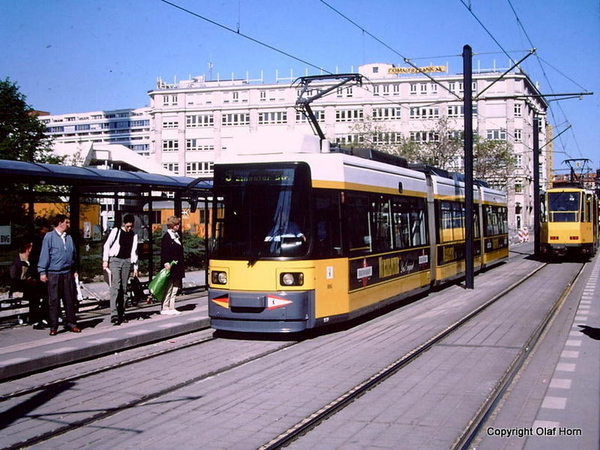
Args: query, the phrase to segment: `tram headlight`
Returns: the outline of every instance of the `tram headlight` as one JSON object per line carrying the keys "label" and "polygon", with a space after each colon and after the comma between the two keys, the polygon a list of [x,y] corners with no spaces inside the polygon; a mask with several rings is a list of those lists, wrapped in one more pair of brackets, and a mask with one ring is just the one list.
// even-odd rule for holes
{"label": "tram headlight", "polygon": [[212,271],[211,276],[212,283],[215,284],[223,285],[227,284],[228,279],[227,274],[226,272],[222,271]]}
{"label": "tram headlight", "polygon": [[302,286],[304,283],[304,274],[300,272],[289,272],[287,273],[282,273],[280,276],[280,284],[284,286]]}

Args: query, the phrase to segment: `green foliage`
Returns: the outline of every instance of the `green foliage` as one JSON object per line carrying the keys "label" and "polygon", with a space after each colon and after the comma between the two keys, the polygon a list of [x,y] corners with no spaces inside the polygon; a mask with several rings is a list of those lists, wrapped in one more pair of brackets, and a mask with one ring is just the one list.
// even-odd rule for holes
{"label": "green foliage", "polygon": [[0,159],[53,163],[60,163],[61,159],[53,155],[51,151],[51,141],[45,136],[46,126],[40,122],[34,109],[26,103],[26,97],[19,90],[16,84],[7,79],[0,81]]}
{"label": "green foliage", "polygon": [[475,139],[473,151],[474,161],[474,177],[488,181],[505,181],[509,179],[514,172],[516,163],[516,158],[511,144],[502,140],[491,140]]}
{"label": "green foliage", "polygon": [[[402,136],[394,145],[379,138],[393,132],[367,116],[364,121],[356,122],[351,129],[357,141],[363,146],[370,147],[403,157],[410,163],[426,164],[450,171],[464,171],[464,144],[462,131],[455,129],[456,124],[447,117],[439,118],[431,129],[422,131],[423,136],[428,138],[423,142],[418,142]],[[474,166],[474,178],[491,182],[497,186],[505,184],[514,171],[516,160],[511,144],[505,141],[493,140],[484,140],[475,135],[473,148]]]}

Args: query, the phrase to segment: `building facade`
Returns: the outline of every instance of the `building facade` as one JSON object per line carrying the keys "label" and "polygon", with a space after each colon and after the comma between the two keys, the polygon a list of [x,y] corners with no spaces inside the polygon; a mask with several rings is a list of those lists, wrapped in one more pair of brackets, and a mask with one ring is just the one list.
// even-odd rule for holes
{"label": "building facade", "polygon": [[[155,88],[149,91],[150,108],[43,117],[50,134],[59,141],[98,140],[104,143],[118,143],[151,158],[173,173],[194,177],[211,177],[213,162],[236,140],[258,132],[280,136],[288,132],[314,134],[310,124],[295,105],[301,89],[290,81],[270,83],[245,79],[209,80],[202,76],[170,84],[159,80]],[[459,133],[464,129],[463,76],[446,73],[442,67],[427,75],[383,63],[361,65],[358,72],[367,79],[360,85],[345,85],[311,104],[327,139],[342,145],[359,141],[358,123],[369,123],[371,129],[385,130],[376,134],[376,142],[392,146],[404,137],[417,142],[425,142],[440,138],[431,132],[440,120],[446,121],[449,132]],[[517,159],[516,171],[505,187],[509,195],[509,227],[513,230],[533,226],[533,153],[534,117],[539,121],[540,171],[541,186],[546,187],[550,177],[552,146],[546,144],[552,131],[546,120],[547,105],[530,79],[518,70],[505,73],[504,69],[473,71],[473,89],[474,103],[473,129],[481,138],[506,141],[511,144]],[[332,85],[335,81],[320,83],[323,87]]]}
{"label": "building facade", "polygon": [[74,113],[59,115],[48,115],[40,117],[40,121],[46,125],[48,136],[53,138],[56,144],[80,144],[84,143],[109,144],[117,144],[122,145],[144,156],[149,156],[151,152],[150,133],[150,107],[134,109],[124,109],[109,111],[98,111],[83,113]]}

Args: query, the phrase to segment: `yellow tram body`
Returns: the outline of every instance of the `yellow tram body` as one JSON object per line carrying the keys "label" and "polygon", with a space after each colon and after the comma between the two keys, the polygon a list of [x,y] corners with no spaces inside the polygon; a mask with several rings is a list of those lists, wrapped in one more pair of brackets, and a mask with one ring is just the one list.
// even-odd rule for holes
{"label": "yellow tram body", "polygon": [[540,229],[542,254],[551,258],[562,257],[569,253],[579,256],[590,257],[596,253],[599,245],[599,201],[597,196],[593,191],[572,186],[550,188],[545,194],[543,200],[544,212],[542,216],[542,223]]}
{"label": "yellow tram body", "polygon": [[[281,151],[233,155],[215,164],[215,208],[224,213],[214,223],[215,243],[209,264],[209,315],[214,329],[247,332],[294,332],[351,319],[429,288],[433,285],[464,276],[464,185],[454,177],[446,177],[411,169],[386,156],[375,155],[380,161],[339,152],[321,151],[319,142],[313,149],[297,153]],[[503,193],[479,186],[473,190],[476,208],[475,255],[476,269],[498,262],[508,256],[508,238],[506,226],[506,199]]]}

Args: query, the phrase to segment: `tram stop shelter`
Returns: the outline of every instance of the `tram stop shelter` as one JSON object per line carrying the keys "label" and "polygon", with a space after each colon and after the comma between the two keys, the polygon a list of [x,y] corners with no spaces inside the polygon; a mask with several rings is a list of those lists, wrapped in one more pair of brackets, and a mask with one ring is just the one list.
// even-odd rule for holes
{"label": "tram stop shelter", "polygon": [[[151,233],[154,202],[172,202],[172,210],[176,216],[182,216],[184,203],[189,210],[194,213],[199,203],[204,207],[204,237],[208,237],[208,202],[212,192],[212,180],[148,173],[90,167],[82,167],[7,160],[0,160],[0,195],[13,195],[29,205],[30,216],[33,222],[34,203],[39,202],[67,203],[72,230],[81,230],[80,213],[82,204],[101,201],[99,199],[114,199],[115,220],[117,224],[121,214],[126,213],[147,217],[150,230],[150,238],[146,244],[149,245],[149,255],[153,255]],[[80,247],[82,238],[79,233],[73,233],[75,244]],[[154,272],[152,257],[149,257],[149,274],[151,279]]]}

